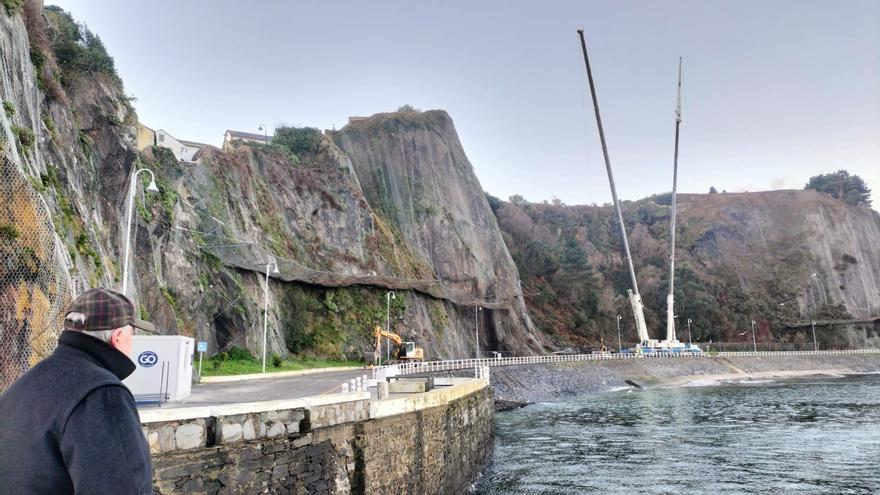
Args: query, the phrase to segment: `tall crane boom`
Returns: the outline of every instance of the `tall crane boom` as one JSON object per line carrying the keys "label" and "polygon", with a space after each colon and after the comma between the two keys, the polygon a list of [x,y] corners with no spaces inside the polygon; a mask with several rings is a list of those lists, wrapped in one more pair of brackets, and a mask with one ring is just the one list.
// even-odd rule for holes
{"label": "tall crane boom", "polygon": [[640,341],[644,343],[649,340],[644,317],[643,304],[639,293],[631,255],[622,214],[617,194],[608,152],[596,94],[595,87],[587,51],[583,30],[577,30],[579,35],[589,83],[602,149],[612,196],[617,215],[632,286],[628,293]]}
{"label": "tall crane boom", "polygon": [[678,161],[679,135],[681,120],[681,86],[682,60],[680,56],[679,63],[676,113],[674,156],[674,168],[671,207],[670,244],[670,260],[669,291],[667,297],[667,334],[666,341],[672,342],[677,341],[674,318],[674,286],[675,252],[676,219],[677,207],[677,177]]}

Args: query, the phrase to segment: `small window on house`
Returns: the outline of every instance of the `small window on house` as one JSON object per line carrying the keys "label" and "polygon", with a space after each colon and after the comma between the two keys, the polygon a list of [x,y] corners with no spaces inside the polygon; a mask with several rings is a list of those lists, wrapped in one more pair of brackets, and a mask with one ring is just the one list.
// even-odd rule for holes
{"label": "small window on house", "polygon": [[158,136],[158,141],[160,142],[164,142],[164,135],[160,134]]}

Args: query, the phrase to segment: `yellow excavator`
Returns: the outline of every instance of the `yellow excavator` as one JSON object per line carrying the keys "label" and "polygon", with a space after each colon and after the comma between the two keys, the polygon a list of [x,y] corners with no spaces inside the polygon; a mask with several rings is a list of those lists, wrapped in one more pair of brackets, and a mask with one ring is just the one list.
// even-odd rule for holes
{"label": "yellow excavator", "polygon": [[416,346],[414,342],[404,342],[402,338],[396,333],[385,331],[377,324],[374,329],[375,343],[375,351],[372,357],[372,362],[377,363],[381,354],[381,340],[383,337],[389,340],[395,344],[391,354],[392,360],[413,361],[420,361],[424,359],[424,352],[422,348]]}

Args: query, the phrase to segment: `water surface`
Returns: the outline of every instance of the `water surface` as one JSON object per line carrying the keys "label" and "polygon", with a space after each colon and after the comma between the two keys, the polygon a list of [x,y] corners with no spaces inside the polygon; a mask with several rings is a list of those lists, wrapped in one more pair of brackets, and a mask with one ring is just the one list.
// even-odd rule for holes
{"label": "water surface", "polygon": [[737,385],[622,391],[553,403],[538,404],[496,415],[496,446],[492,465],[486,468],[475,489],[478,494],[529,494],[622,493],[666,494],[671,493],[724,494],[880,494],[880,375],[817,379],[806,381],[766,382]]}

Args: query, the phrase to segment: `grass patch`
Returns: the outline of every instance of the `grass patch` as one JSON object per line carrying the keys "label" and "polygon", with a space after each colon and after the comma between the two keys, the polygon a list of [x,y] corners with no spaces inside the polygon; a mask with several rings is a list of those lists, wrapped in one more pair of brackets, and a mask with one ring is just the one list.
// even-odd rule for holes
{"label": "grass patch", "polygon": [[3,223],[5,224],[0,224],[0,239],[11,241],[15,240],[20,237],[20,233],[16,226],[11,224],[7,224]]}
{"label": "grass patch", "polygon": [[[202,376],[219,376],[260,373],[262,369],[261,359],[257,358],[236,360],[230,359],[223,360],[216,355],[203,363],[202,370]],[[319,368],[361,366],[365,364],[357,361],[346,361],[312,358],[290,359],[282,359],[279,366],[274,366],[272,360],[267,355],[267,372],[294,371]]]}
{"label": "grass patch", "polygon": [[13,134],[17,140],[20,146],[24,150],[28,150],[34,145],[35,141],[35,135],[30,129],[13,125],[11,128]]}

